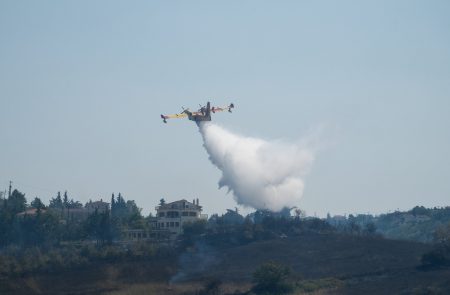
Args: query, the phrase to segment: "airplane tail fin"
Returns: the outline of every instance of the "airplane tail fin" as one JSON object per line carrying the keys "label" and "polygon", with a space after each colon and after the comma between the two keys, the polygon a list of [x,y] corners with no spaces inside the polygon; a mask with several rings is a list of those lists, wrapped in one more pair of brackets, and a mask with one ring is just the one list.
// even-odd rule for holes
{"label": "airplane tail fin", "polygon": [[211,110],[210,102],[208,100],[206,108],[206,115],[207,117],[210,116]]}
{"label": "airplane tail fin", "polygon": [[167,123],[167,121],[164,115],[161,114],[161,118],[162,118],[164,123]]}

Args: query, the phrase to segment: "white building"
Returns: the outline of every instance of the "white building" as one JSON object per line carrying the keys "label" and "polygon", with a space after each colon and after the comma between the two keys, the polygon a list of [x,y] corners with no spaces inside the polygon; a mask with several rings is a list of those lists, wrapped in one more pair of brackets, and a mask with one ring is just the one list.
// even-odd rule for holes
{"label": "white building", "polygon": [[199,205],[199,200],[197,199],[192,202],[183,199],[181,200],[169,203],[161,204],[155,208],[157,212],[157,229],[162,230],[166,230],[170,231],[172,237],[174,238],[183,232],[183,224],[190,222],[194,222],[200,220],[207,220],[207,214],[201,214],[202,210],[202,206]]}

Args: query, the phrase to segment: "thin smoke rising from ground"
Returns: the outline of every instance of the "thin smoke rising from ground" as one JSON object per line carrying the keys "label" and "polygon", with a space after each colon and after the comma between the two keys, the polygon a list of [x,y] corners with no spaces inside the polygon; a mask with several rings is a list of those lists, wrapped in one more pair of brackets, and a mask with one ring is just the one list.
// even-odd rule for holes
{"label": "thin smoke rising from ground", "polygon": [[222,176],[219,182],[219,188],[226,187],[233,193],[235,199],[239,204],[257,209],[268,209],[272,211],[279,211],[285,207],[297,206],[303,194],[304,186],[304,177],[309,171],[314,160],[315,149],[308,140],[297,143],[289,143],[281,141],[268,141],[257,138],[244,136],[233,133],[224,128],[210,122],[201,122],[198,127],[204,142],[204,146],[212,163],[221,170]]}
{"label": "thin smoke rising from ground", "polygon": [[180,255],[179,260],[179,270],[169,281],[170,284],[173,284],[189,280],[193,278],[198,277],[197,278],[206,272],[210,269],[214,267],[215,264],[219,262],[219,256],[216,250],[206,244],[202,242],[197,241],[194,245],[190,251],[187,251]]}

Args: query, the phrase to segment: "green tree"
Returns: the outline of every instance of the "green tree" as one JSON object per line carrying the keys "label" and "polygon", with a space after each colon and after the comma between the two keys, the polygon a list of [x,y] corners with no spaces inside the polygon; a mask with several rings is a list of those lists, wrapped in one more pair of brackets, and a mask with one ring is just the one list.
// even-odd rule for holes
{"label": "green tree", "polygon": [[23,212],[26,208],[26,201],[25,194],[21,193],[16,188],[9,197],[7,201],[7,207],[8,211],[12,214],[16,214],[20,212]]}
{"label": "green tree", "polygon": [[110,212],[109,210],[99,213],[97,209],[96,209],[93,214],[89,215],[87,219],[84,224],[84,228],[87,235],[91,238],[95,239],[98,244],[108,244],[112,242],[113,234],[113,228],[111,223]]}
{"label": "green tree", "polygon": [[354,234],[358,234],[361,232],[361,228],[357,222],[355,216],[351,214],[350,214],[348,218],[347,229],[350,233]]}
{"label": "green tree", "polygon": [[438,244],[448,245],[450,248],[450,223],[446,224],[448,225],[443,225],[437,228],[434,233],[433,238],[435,243]]}
{"label": "green tree", "polygon": [[115,198],[114,193],[112,193],[111,200],[111,215],[114,216],[115,206]]}
{"label": "green tree", "polygon": [[49,203],[49,208],[56,208],[60,209],[63,208],[63,204],[60,192],[58,192],[56,197],[52,198]]}
{"label": "green tree", "polygon": [[67,208],[69,204],[69,201],[67,191],[64,192],[63,203],[63,207]]}
{"label": "green tree", "polygon": [[450,249],[447,247],[443,245],[438,245],[432,250],[424,254],[421,259],[422,266],[429,267],[433,267],[450,266]]}
{"label": "green tree", "polygon": [[191,222],[187,222],[183,224],[183,233],[186,235],[193,236],[197,236],[205,232],[206,226],[206,221],[204,220],[197,220],[199,221]]}
{"label": "green tree", "polygon": [[113,217],[115,217],[119,219],[126,218],[128,210],[127,205],[124,198],[122,196],[120,192],[114,205],[114,208],[111,213]]}
{"label": "green tree", "polygon": [[364,233],[368,235],[372,235],[376,233],[376,229],[377,229],[375,224],[372,222],[368,222],[370,223],[365,224],[364,229]]}
{"label": "green tree", "polygon": [[5,199],[3,206],[0,206],[0,247],[6,246],[12,242],[12,236],[14,232],[12,226],[13,223],[16,216],[10,212],[6,206],[7,203]]}
{"label": "green tree", "polygon": [[34,246],[55,244],[59,239],[59,235],[61,231],[59,219],[55,215],[38,211],[37,215],[25,215],[17,218],[14,224],[15,234],[13,238],[15,242],[25,247]]}
{"label": "green tree", "polygon": [[441,226],[436,229],[434,233],[434,240],[435,244],[433,249],[429,252],[424,254],[421,260],[423,266],[429,267],[433,267],[450,266],[450,222],[449,224]]}
{"label": "green tree", "polygon": [[253,274],[253,280],[255,284],[252,289],[254,293],[259,294],[275,295],[282,294],[287,294],[292,293],[293,289],[292,285],[288,283],[288,277],[290,274],[290,269],[285,266],[275,262],[268,262],[261,265]]}
{"label": "green tree", "polygon": [[72,199],[69,201],[68,208],[72,208],[73,209],[78,208],[78,209],[83,207],[83,206],[79,201],[75,201]]}
{"label": "green tree", "polygon": [[195,240],[202,234],[205,232],[206,226],[206,221],[204,220],[197,220],[199,221],[191,222],[187,222],[183,224],[183,233],[181,237],[182,239],[181,245],[183,248],[191,246],[195,244]]}
{"label": "green tree", "polygon": [[415,215],[413,216],[424,215],[428,215],[429,211],[432,211],[427,209],[423,206],[415,206],[414,208],[410,210],[411,214]]}
{"label": "green tree", "polygon": [[31,203],[32,204],[30,204],[32,208],[38,209],[38,210],[46,208],[45,207],[45,206],[41,200],[39,199],[41,198],[36,197],[35,198]]}
{"label": "green tree", "polygon": [[115,201],[114,193],[111,198],[111,213],[112,225],[114,229],[113,232],[118,232],[118,229],[116,228],[121,226],[139,229],[144,228],[146,225],[145,220],[141,213],[141,209],[136,205],[135,201],[131,200],[126,201],[120,193]]}

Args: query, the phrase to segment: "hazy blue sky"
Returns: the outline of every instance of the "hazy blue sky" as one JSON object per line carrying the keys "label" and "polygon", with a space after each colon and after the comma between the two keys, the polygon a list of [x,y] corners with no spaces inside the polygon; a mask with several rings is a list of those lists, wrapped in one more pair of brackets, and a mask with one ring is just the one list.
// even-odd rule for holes
{"label": "hazy blue sky", "polygon": [[221,173],[209,162],[196,126],[185,120],[161,124],[159,113],[179,112],[182,106],[195,107],[209,99],[216,104],[235,102],[236,113],[216,115],[215,121],[228,129],[244,134],[270,139],[299,140],[310,130],[322,126],[326,148],[321,150],[306,181],[305,195],[300,205],[308,214],[377,213],[398,209],[408,209],[416,205],[435,206],[450,205],[450,0],[438,1],[43,1],[0,1],[0,189],[6,189],[9,180],[30,199],[38,195],[46,202],[60,190],[81,201],[100,198],[109,199],[112,192],[121,192],[128,199],[134,199],[148,214],[162,197],[171,200],[198,197],[208,213],[224,211],[235,206],[232,196],[216,187]]}

